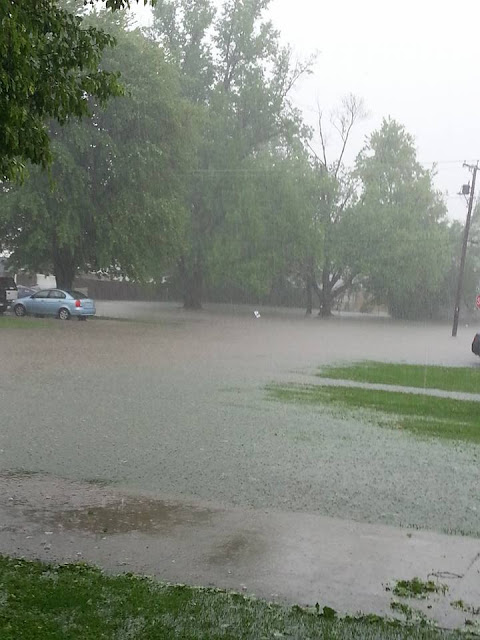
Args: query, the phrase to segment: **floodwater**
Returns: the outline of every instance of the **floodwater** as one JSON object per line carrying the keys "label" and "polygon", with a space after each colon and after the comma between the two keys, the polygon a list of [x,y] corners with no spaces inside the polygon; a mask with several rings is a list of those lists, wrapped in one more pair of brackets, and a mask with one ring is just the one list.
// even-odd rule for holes
{"label": "floodwater", "polygon": [[275,381],[309,381],[323,363],[369,359],[479,367],[480,361],[469,351],[474,328],[461,328],[458,339],[450,338],[450,326],[396,323],[380,317],[305,318],[301,311],[262,310],[262,318],[256,321],[250,309],[217,307],[200,313],[187,313],[175,306],[134,303],[98,303],[100,314],[135,317],[143,322],[90,321],[86,323],[50,321],[38,328],[1,331],[0,350],[4,356],[0,379],[3,398],[0,437],[0,471],[24,470],[84,481],[102,481],[136,491],[149,491],[166,500],[208,501],[220,505],[300,511],[362,521],[480,535],[479,447],[417,438],[409,434],[362,423],[350,415],[341,418],[324,409],[282,404],[267,399],[264,386]]}
{"label": "floodwater", "polygon": [[[199,313],[188,313],[171,304],[98,303],[99,314],[137,321],[97,319],[86,323],[53,321],[24,324],[29,328],[0,330],[2,417],[0,429],[0,552],[62,561],[84,559],[114,570],[131,570],[158,575],[163,579],[221,586],[311,604],[318,600],[345,611],[389,611],[389,601],[382,584],[389,579],[423,577],[429,570],[462,582],[458,597],[478,596],[480,538],[479,446],[417,438],[411,434],[365,423],[350,413],[340,417],[323,408],[291,405],[269,400],[264,387],[271,382],[312,382],[320,364],[364,359],[477,367],[480,362],[469,350],[475,327],[461,327],[458,338],[452,340],[448,324],[399,323],[380,317],[305,318],[302,312],[261,309],[261,319],[255,319],[251,308],[214,307]],[[446,601],[441,620],[451,623],[452,609]],[[444,536],[421,529],[463,536]]]}

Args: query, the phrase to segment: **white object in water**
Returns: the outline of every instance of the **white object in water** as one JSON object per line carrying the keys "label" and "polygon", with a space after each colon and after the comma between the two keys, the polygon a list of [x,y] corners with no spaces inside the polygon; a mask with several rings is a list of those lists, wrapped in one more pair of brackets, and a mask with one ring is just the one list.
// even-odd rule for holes
{"label": "white object in water", "polygon": [[253,313],[253,314],[256,319],[260,319],[261,317],[261,315],[258,310],[255,310]]}

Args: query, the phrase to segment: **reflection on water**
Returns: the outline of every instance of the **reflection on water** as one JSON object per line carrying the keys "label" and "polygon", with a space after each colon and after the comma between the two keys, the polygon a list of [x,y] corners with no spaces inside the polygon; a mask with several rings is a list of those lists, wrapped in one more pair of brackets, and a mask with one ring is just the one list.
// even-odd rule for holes
{"label": "reflection on water", "polygon": [[267,549],[267,542],[259,535],[249,531],[245,531],[231,536],[225,541],[216,546],[209,557],[209,563],[216,565],[225,565],[234,562],[249,560],[260,555]]}
{"label": "reflection on water", "polygon": [[92,506],[52,512],[29,511],[29,515],[35,519],[51,526],[69,530],[77,530],[95,534],[120,534],[135,531],[151,534],[158,532],[167,533],[179,525],[192,525],[208,523],[214,512],[209,510],[155,500],[130,497],[102,506]]}

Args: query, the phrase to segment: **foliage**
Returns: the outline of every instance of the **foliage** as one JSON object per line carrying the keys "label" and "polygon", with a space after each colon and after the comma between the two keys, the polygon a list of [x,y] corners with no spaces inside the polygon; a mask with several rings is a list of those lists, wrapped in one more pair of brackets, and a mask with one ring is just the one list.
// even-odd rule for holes
{"label": "foliage", "polygon": [[53,121],[49,127],[55,159],[49,176],[32,168],[30,180],[18,188],[8,187],[2,198],[0,228],[6,247],[13,252],[11,259],[17,265],[35,271],[54,272],[58,286],[71,287],[76,270],[106,270],[138,280],[153,277],[178,250],[184,209],[182,197],[183,175],[189,156],[194,114],[181,98],[176,71],[164,61],[160,50],[138,33],[125,31],[123,21],[102,14],[88,18],[114,34],[119,45],[104,57],[103,63],[116,71],[121,69],[126,95],[110,102],[106,110],[100,101],[89,99],[90,118],[60,126]]}
{"label": "foliage", "polygon": [[398,318],[415,318],[433,316],[445,295],[444,289],[445,275],[450,266],[449,237],[445,206],[432,184],[432,173],[423,169],[417,160],[413,138],[394,119],[383,120],[381,128],[371,134],[365,147],[357,158],[357,173],[362,182],[361,204],[357,220],[357,240],[360,250],[362,272],[366,276],[368,289],[372,292],[377,302],[386,304],[391,315]]}
{"label": "foliage", "polygon": [[340,619],[329,606],[318,613],[297,606],[286,607],[214,589],[195,588],[184,585],[167,585],[134,575],[107,576],[97,569],[84,565],[51,565],[0,556],[0,582],[2,589],[2,607],[0,611],[0,633],[3,640],[79,640],[112,639],[122,637],[148,638],[152,640],[167,638],[253,640],[260,638],[313,638],[335,640],[452,640],[466,636],[459,631],[446,632],[422,626],[407,625],[373,616]]}
{"label": "foliage", "polygon": [[[463,293],[462,302],[465,308],[471,311],[475,309],[476,296],[480,293],[480,204],[477,204],[474,209],[470,229],[463,284]],[[449,310],[454,308],[454,299],[457,288],[461,249],[463,241],[464,231],[464,226],[457,222],[453,222],[450,227],[450,238],[451,246],[450,253],[452,266],[447,275],[446,282],[446,289],[451,292],[451,298],[449,306]]]}
{"label": "foliage", "polygon": [[209,282],[215,285],[222,285],[237,291],[242,290],[260,299],[268,295],[279,280],[286,281],[295,275],[296,265],[304,260],[305,248],[309,243],[308,231],[313,212],[313,175],[306,159],[302,157],[287,157],[268,153],[244,160],[244,173],[233,177],[230,190],[224,189],[225,216],[221,226],[212,241],[208,261]]}
{"label": "foliage", "polygon": [[[286,204],[276,209],[279,201],[265,187],[282,185],[284,195],[289,182],[294,191],[286,197],[297,204],[299,191],[295,177],[298,155],[303,153],[301,123],[298,113],[291,108],[287,97],[291,88],[307,67],[292,64],[289,50],[280,46],[278,34],[263,17],[270,0],[226,0],[219,12],[206,0],[172,2],[167,0],[156,7],[152,36],[165,46],[168,59],[177,60],[182,72],[184,93],[204,108],[202,135],[196,158],[196,170],[192,176],[187,202],[190,215],[186,229],[185,246],[178,268],[183,284],[185,307],[200,308],[205,282],[218,284],[220,274],[226,273],[226,283],[235,281],[253,292],[267,291],[276,277],[284,270],[285,230],[307,210],[301,204],[290,222],[284,217],[293,215]],[[273,246],[276,237],[279,243]]]}
{"label": "foliage", "polygon": [[[358,121],[366,117],[363,101],[352,94],[343,99],[341,105],[331,116],[331,125],[338,134],[341,145],[337,159],[331,162],[327,156],[327,135],[324,124],[322,110],[318,115],[318,133],[322,152],[318,153],[309,145],[313,155],[313,165],[317,175],[318,189],[315,216],[317,241],[321,244],[321,250],[311,254],[306,266],[306,276],[307,290],[313,286],[319,298],[321,316],[326,317],[331,315],[334,302],[352,289],[359,272],[357,234],[355,223],[357,192],[357,180],[355,174],[344,165],[344,158],[352,131]],[[312,312],[311,293],[310,291],[307,309],[307,314]]]}
{"label": "foliage", "polygon": [[[0,42],[0,180],[9,180],[23,177],[26,161],[46,167],[52,158],[48,134],[47,120],[52,118],[63,124],[71,117],[89,116],[89,95],[103,103],[111,96],[121,94],[121,88],[117,74],[98,68],[102,53],[114,44],[114,38],[101,29],[91,26],[85,27],[83,17],[74,14],[55,0],[0,0],[0,21],[2,36]],[[106,7],[117,10],[127,5],[128,0],[106,0]]]}
{"label": "foliage", "polygon": [[462,599],[454,601],[450,603],[453,608],[458,609],[465,612],[470,614],[476,616],[480,615],[480,607],[476,607],[468,604],[463,601]]}
{"label": "foliage", "polygon": [[411,598],[425,598],[432,593],[440,593],[445,594],[448,589],[448,586],[444,584],[439,584],[431,580],[424,581],[417,577],[410,580],[401,580],[397,581],[392,590],[393,594],[398,597]]}
{"label": "foliage", "polygon": [[208,35],[213,26],[213,22],[216,12],[212,0],[163,0],[155,6],[153,14],[153,25],[149,35],[162,46],[168,61],[172,63],[181,71],[184,93],[192,102],[206,104],[208,99],[215,75],[212,48]]}
{"label": "foliage", "polygon": [[411,607],[405,603],[396,601],[391,601],[390,607],[394,612],[402,614],[405,618],[406,621],[419,624],[427,624],[428,622],[426,615],[421,611],[417,609]]}

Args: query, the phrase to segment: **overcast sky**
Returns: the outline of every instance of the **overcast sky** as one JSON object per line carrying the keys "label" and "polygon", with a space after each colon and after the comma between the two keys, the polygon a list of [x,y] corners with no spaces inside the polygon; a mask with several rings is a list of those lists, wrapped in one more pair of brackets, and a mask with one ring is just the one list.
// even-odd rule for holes
{"label": "overcast sky", "polygon": [[272,0],[270,15],[274,24],[281,32],[283,41],[290,44],[298,57],[306,57],[315,51],[319,52],[313,75],[302,81],[294,95],[294,102],[304,110],[306,121],[315,123],[317,103],[326,111],[335,107],[344,95],[352,92],[362,98],[370,115],[356,131],[348,159],[352,160],[362,145],[366,135],[379,125],[383,116],[391,116],[401,122],[416,139],[419,160],[426,163],[438,162],[436,184],[443,192],[448,191],[447,203],[451,217],[465,219],[466,201],[457,195],[461,184],[470,181],[470,173],[461,167],[463,160],[472,161],[480,158],[480,86],[477,78],[480,65],[480,2],[476,0],[405,0],[395,3],[384,0],[344,0],[340,2],[316,0]]}

